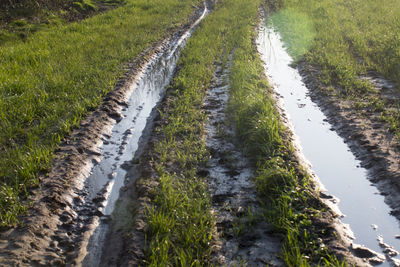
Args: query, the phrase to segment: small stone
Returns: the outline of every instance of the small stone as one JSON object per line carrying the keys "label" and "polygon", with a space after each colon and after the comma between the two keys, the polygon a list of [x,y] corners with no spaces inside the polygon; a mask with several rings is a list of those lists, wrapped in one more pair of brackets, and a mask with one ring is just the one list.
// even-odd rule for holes
{"label": "small stone", "polygon": [[369,259],[369,262],[372,264],[377,265],[382,263],[385,262],[385,257],[379,256],[375,256],[377,257],[373,257]]}
{"label": "small stone", "polygon": [[237,214],[243,214],[244,212],[244,210],[242,206],[239,206],[237,209]]}
{"label": "small stone", "polygon": [[105,214],[102,213],[102,209],[100,208],[98,208],[94,213],[95,216],[101,217]]}
{"label": "small stone", "polygon": [[92,202],[97,204],[98,203],[105,201],[107,199],[103,196],[100,195],[95,197],[92,199]]}
{"label": "small stone", "polygon": [[384,253],[385,253],[392,257],[397,255],[400,253],[394,249],[390,247],[386,247],[388,248],[384,249]]}
{"label": "small stone", "polygon": [[50,242],[50,247],[54,248],[58,246],[58,242],[54,240]]}
{"label": "small stone", "polygon": [[226,259],[223,255],[219,255],[217,259],[218,264],[222,265],[226,263]]}

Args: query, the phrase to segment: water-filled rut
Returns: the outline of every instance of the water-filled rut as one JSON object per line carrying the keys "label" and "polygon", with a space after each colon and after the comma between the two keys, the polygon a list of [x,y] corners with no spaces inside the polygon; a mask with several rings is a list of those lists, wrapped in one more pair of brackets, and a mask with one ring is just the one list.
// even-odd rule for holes
{"label": "water-filled rut", "polygon": [[[86,266],[98,266],[100,263],[103,246],[109,226],[109,221],[108,219],[113,212],[121,189],[130,177],[129,176],[127,170],[139,148],[145,140],[142,136],[147,124],[152,118],[153,110],[163,97],[165,89],[172,77],[181,52],[192,32],[208,12],[206,6],[203,12],[199,19],[185,32],[176,40],[170,43],[148,63],[132,85],[127,107],[123,108],[120,120],[112,129],[109,137],[105,141],[99,152],[103,155],[101,160],[95,164],[90,173],[89,177],[85,180],[83,188],[85,195],[84,201],[92,205],[94,201],[98,206],[99,219],[93,223],[94,226],[89,231],[90,238],[84,252],[83,264]],[[81,209],[85,209],[84,204]]]}
{"label": "water-filled rut", "polygon": [[[375,264],[381,261],[385,261],[379,266],[399,266],[398,252],[400,247],[399,233],[400,235],[399,222],[390,213],[390,208],[384,203],[384,198],[368,179],[368,171],[361,167],[359,162],[351,152],[347,144],[333,131],[324,114],[310,98],[308,89],[304,84],[298,71],[290,66],[293,60],[286,51],[280,37],[279,33],[275,31],[272,24],[260,28],[257,44],[266,68],[266,72],[274,89],[281,99],[282,105],[293,127],[298,144],[309,163],[312,170],[320,180],[322,184],[334,198],[325,194],[321,194],[335,204],[337,203],[343,215],[342,222],[349,225],[354,234],[353,246],[355,255],[364,258],[369,258],[369,263]],[[368,255],[367,251],[358,249],[357,244],[365,246],[381,255],[374,254]]]}

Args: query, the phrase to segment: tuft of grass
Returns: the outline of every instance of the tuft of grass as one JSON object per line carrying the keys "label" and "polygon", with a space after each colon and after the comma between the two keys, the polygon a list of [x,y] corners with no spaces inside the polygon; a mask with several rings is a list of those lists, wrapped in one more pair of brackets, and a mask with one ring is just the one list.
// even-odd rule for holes
{"label": "tuft of grass", "polygon": [[[29,196],[29,189],[40,184],[39,176],[47,171],[51,165],[53,151],[73,127],[78,127],[81,118],[101,104],[102,97],[112,90],[115,83],[124,70],[124,64],[133,59],[142,51],[168,35],[172,27],[177,27],[187,22],[187,18],[194,12],[194,6],[203,3],[199,0],[129,0],[124,6],[80,22],[63,25],[57,25],[31,35],[26,41],[17,41],[0,46],[0,166],[0,226],[8,226],[17,224],[17,217],[26,210],[25,201]],[[145,5],[152,8],[143,9]]]}
{"label": "tuft of grass", "polygon": [[162,173],[160,179],[161,186],[155,192],[156,196],[153,203],[154,205],[148,210],[148,230],[146,236],[148,241],[147,264],[150,266],[201,266],[209,254],[209,249],[212,237],[211,230],[213,225],[213,221],[209,212],[210,208],[210,199],[205,195],[206,189],[206,183],[193,175],[191,180],[187,182],[187,178],[180,177],[167,173]]}

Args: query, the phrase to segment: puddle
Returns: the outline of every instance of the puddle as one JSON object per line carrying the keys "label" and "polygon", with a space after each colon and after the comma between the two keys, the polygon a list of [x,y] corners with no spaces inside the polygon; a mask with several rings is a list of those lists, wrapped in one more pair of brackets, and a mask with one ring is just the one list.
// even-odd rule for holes
{"label": "puddle", "polygon": [[349,225],[354,234],[354,244],[360,244],[386,256],[385,262],[378,266],[400,266],[398,252],[400,248],[400,231],[399,222],[390,214],[390,209],[384,202],[384,198],[368,179],[368,174],[366,170],[360,167],[360,163],[350,151],[349,147],[332,129],[325,116],[315,103],[313,103],[298,71],[290,66],[292,59],[285,50],[279,33],[275,32],[272,25],[260,29],[257,44],[262,58],[265,63],[266,71],[271,84],[280,98],[289,120],[293,127],[302,152],[311,165],[312,169],[328,192],[338,198],[340,211],[344,214],[342,222]]}
{"label": "puddle", "polygon": [[[128,101],[129,104],[121,111],[120,121],[113,127],[108,137],[104,140],[103,145],[99,151],[102,156],[101,160],[95,164],[86,180],[82,189],[85,195],[83,202],[89,205],[95,205],[99,207],[97,213],[98,219],[91,224],[94,226],[85,233],[91,237],[82,252],[81,260],[84,266],[99,266],[103,247],[109,226],[109,217],[112,213],[119,196],[120,190],[125,184],[127,178],[127,170],[132,163],[135,153],[141,145],[141,137],[148,121],[152,119],[152,111],[162,98],[166,87],[172,78],[181,52],[193,30],[205,16],[208,11],[206,7],[200,18],[178,39],[165,46],[144,68],[130,88],[131,94]],[[85,210],[84,206],[80,209]]]}

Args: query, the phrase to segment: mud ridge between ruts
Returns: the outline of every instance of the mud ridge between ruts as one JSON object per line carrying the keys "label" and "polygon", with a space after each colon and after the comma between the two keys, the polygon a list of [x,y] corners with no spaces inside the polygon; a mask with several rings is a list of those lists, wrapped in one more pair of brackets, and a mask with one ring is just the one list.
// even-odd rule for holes
{"label": "mud ridge between ruts", "polygon": [[253,180],[253,172],[249,161],[243,154],[236,144],[234,129],[226,113],[226,109],[229,96],[229,69],[232,55],[230,55],[228,62],[224,67],[221,62],[216,65],[213,82],[207,93],[203,108],[208,115],[206,127],[206,145],[210,153],[210,159],[200,171],[207,174],[212,201],[212,211],[216,218],[216,249],[213,255],[213,262],[218,265],[231,266],[237,266],[244,264],[251,266],[282,266],[283,262],[279,258],[282,240],[282,236],[274,232],[274,227],[265,222],[262,216],[262,210],[257,199],[257,194]]}
{"label": "mud ridge between ruts", "polygon": [[[390,132],[386,123],[379,120],[380,114],[371,110],[363,110],[368,113],[362,115],[358,114],[354,109],[350,100],[344,100],[326,93],[322,88],[325,86],[319,82],[318,77],[319,73],[318,68],[303,61],[299,63],[298,68],[302,76],[305,83],[310,90],[310,97],[322,110],[335,131],[343,138],[355,155],[357,159],[361,161],[361,166],[367,169],[369,179],[378,189],[385,198],[385,202],[392,208],[391,214],[400,220],[400,141],[394,134]],[[400,95],[394,88],[388,88],[377,83],[373,84],[376,90],[381,92],[381,95],[385,98],[394,98],[398,99]]]}
{"label": "mud ridge between ruts", "polygon": [[49,173],[40,177],[41,187],[31,190],[33,207],[29,209],[28,214],[21,218],[22,226],[7,229],[0,231],[0,266],[39,266],[70,265],[80,264],[81,244],[87,242],[88,236],[82,236],[93,221],[93,218],[103,216],[98,210],[95,200],[90,206],[85,205],[84,216],[78,218],[75,208],[82,205],[82,197],[86,194],[82,191],[84,180],[89,174],[93,165],[100,160],[102,156],[98,149],[108,137],[113,126],[121,120],[121,110],[128,105],[127,101],[130,93],[130,84],[134,83],[137,78],[143,70],[145,64],[151,60],[171,42],[179,38],[200,16],[204,5],[199,5],[194,13],[185,25],[174,30],[167,38],[154,44],[151,48],[147,49],[140,54],[131,62],[127,64],[125,73],[116,84],[114,90],[104,97],[102,105],[81,121],[79,128],[73,130],[55,152],[54,156],[53,165]]}

